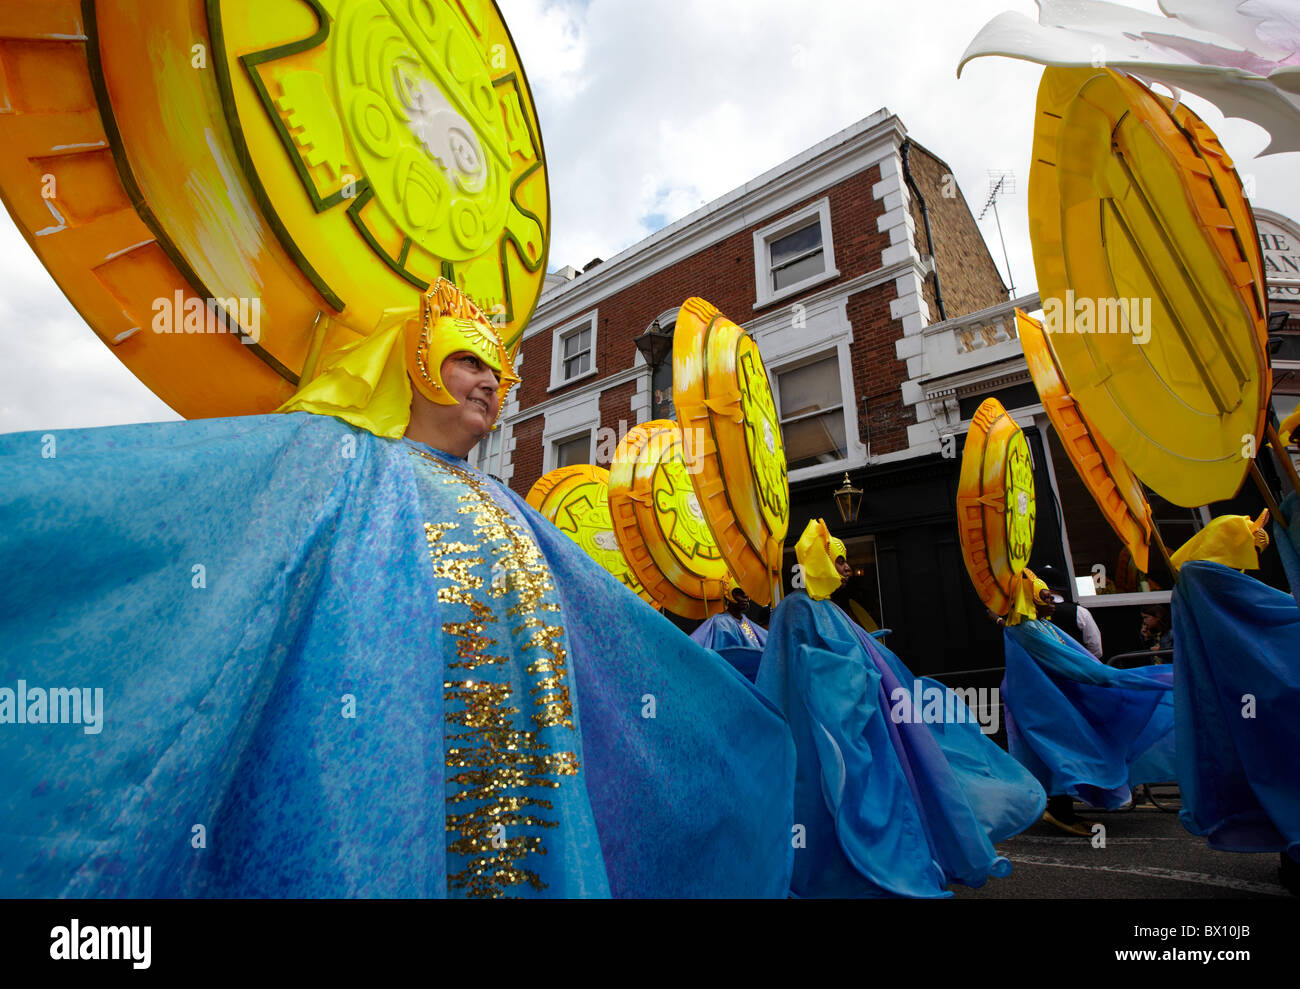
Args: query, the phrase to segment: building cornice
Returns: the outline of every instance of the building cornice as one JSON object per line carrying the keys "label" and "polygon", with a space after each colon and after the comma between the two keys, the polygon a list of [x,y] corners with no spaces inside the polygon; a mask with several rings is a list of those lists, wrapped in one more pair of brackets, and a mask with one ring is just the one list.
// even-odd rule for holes
{"label": "building cornice", "polygon": [[1018,363],[1014,361],[991,365],[984,365],[962,372],[922,382],[926,400],[940,399],[951,396],[965,397],[973,391],[986,390],[995,390],[1032,381],[1028,368],[1022,357]]}

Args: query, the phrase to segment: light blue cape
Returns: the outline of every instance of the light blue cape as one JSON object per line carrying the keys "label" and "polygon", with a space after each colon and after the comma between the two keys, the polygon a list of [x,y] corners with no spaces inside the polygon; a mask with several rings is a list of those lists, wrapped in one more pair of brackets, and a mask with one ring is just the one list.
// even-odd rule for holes
{"label": "light blue cape", "polygon": [[718,653],[746,677],[750,682],[754,682],[762,655],[762,650],[767,640],[767,631],[753,622],[746,622],[754,633],[757,644],[746,636],[738,620],[725,611],[706,620],[691,633],[690,638],[704,646]]}
{"label": "light blue cape", "polygon": [[1213,848],[1242,852],[1286,851],[1300,860],[1300,609],[1293,598],[1245,574],[1216,563],[1199,561],[1182,565],[1173,598],[1179,780],[1183,798],[1182,822],[1191,833],[1205,836]]}
{"label": "light blue cape", "polygon": [[1006,672],[1002,685],[1009,751],[1052,795],[1067,794],[1099,808],[1115,809],[1129,802],[1133,785],[1174,780],[1176,770],[1172,665],[1153,665],[1124,670],[1103,665],[1080,644],[1048,623],[1032,619],[1005,629]]}
{"label": "light blue cape", "polygon": [[[503,507],[505,522],[533,540],[550,577],[540,585],[564,625],[567,659],[544,687],[571,700],[572,721],[537,732],[551,751],[575,754],[575,772],[542,776],[509,813],[509,840],[541,844],[524,862],[538,885],[515,884],[506,895],[599,896],[782,896],[788,888],[794,751],[784,720],[737,673],[631,594],[514,494],[457,460],[407,442],[380,439],[331,418],[303,413],[84,430],[0,436],[0,690],[26,685],[103,689],[103,730],[93,734],[76,724],[0,724],[0,896],[459,896],[447,879],[480,852],[451,843],[448,815],[473,813],[474,803],[456,803],[476,771],[450,742],[451,718],[475,726],[473,710],[449,707],[447,680],[475,676],[449,667],[464,660],[444,625],[455,613],[434,573],[428,524],[464,520],[467,474]],[[519,730],[529,729],[545,669],[537,652],[484,647],[504,655],[483,673],[516,685]],[[467,562],[462,585],[495,588],[501,575],[481,559]]]}
{"label": "light blue cape", "polygon": [[[945,896],[951,882],[975,886],[1010,872],[1010,864],[992,845],[1023,830],[1040,818],[1047,798],[1033,777],[983,734],[963,704],[960,722],[927,724],[893,718],[895,690],[915,690],[915,678],[894,654],[861,630],[838,606],[797,592],[781,602],[774,614],[756,685],[788,716],[799,754],[794,820],[807,842],[796,850],[792,892],[799,896]],[[949,693],[936,682],[921,678],[919,686]]]}
{"label": "light blue cape", "polygon": [[1288,527],[1285,531],[1276,520],[1273,528],[1273,536],[1293,596],[1300,606],[1300,510],[1300,497],[1295,493],[1290,493],[1280,506],[1281,510]]}

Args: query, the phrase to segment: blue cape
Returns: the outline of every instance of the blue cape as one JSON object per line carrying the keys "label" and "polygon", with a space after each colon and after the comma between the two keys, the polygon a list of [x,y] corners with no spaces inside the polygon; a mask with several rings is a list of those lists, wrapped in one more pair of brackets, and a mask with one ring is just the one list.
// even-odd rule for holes
{"label": "blue cape", "polygon": [[[737,673],[631,594],[515,494],[458,460],[415,443],[380,439],[328,417],[299,414],[109,428],[0,436],[0,568],[7,582],[0,613],[0,896],[782,896],[788,888],[794,750],[783,718]],[[32,698],[68,688],[102,689],[99,729],[75,722],[65,694],[61,723]],[[26,721],[14,723],[20,691]]]}
{"label": "blue cape", "polygon": [[[776,608],[756,684],[788,717],[798,751],[794,822],[805,841],[796,851],[792,890],[797,896],[881,896],[940,897],[952,881],[979,887],[991,876],[1009,874],[1011,864],[997,854],[992,844],[1021,831],[1040,817],[1047,797],[1032,777],[980,731],[973,715],[942,686],[925,678],[918,681],[895,655],[864,632],[836,605],[796,592]],[[935,688],[957,714],[954,720],[920,724],[921,714],[895,698]]]}
{"label": "blue cape", "polygon": [[767,631],[755,623],[745,620],[753,636],[753,640],[746,634],[738,620],[725,611],[706,620],[691,633],[690,638],[720,655],[738,670],[751,682],[755,681],[764,646],[767,640]]}
{"label": "blue cape", "polygon": [[1131,799],[1131,785],[1175,779],[1173,666],[1155,665],[1123,670],[1101,664],[1082,645],[1047,622],[1032,620],[1005,628],[1006,673],[1002,684],[1009,752],[1029,769],[1051,795],[1068,794],[1100,808],[1116,809]]}
{"label": "blue cape", "polygon": [[1240,852],[1286,851],[1300,859],[1300,610],[1292,597],[1240,572],[1213,562],[1185,563],[1173,596],[1179,780],[1183,799],[1182,822],[1191,833],[1205,836],[1213,848]]}
{"label": "blue cape", "polygon": [[1294,491],[1286,497],[1279,506],[1289,528],[1285,530],[1275,521],[1273,528],[1273,538],[1282,561],[1284,570],[1294,598],[1300,605],[1300,510],[1300,499]]}

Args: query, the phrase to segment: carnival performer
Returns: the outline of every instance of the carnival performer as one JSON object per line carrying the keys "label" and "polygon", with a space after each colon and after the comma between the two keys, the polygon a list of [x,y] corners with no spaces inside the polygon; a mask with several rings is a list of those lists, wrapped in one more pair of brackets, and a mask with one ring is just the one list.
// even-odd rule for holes
{"label": "carnival performer", "polygon": [[1052,621],[1055,600],[1047,584],[1028,570],[1018,579],[1032,587],[1032,601],[1026,602],[1020,593],[1013,594],[1013,607],[1005,622],[1005,676],[1002,686],[1009,751],[1033,774],[1050,796],[1044,820],[1066,833],[1089,837],[1092,832],[1073,810],[1075,798],[1097,808],[1116,809],[1132,801],[1132,787],[1144,783],[1175,779],[1174,743],[1173,667],[1156,664],[1127,670],[1112,668],[1098,661],[1081,643],[1057,629]]}
{"label": "carnival performer", "polygon": [[1298,605],[1300,605],[1300,495],[1292,492],[1280,504],[1282,518],[1279,522],[1287,525],[1285,529],[1276,521],[1274,526],[1277,547],[1292,594]]}
{"label": "carnival performer", "polygon": [[702,622],[690,635],[693,640],[718,653],[753,682],[756,676],[767,634],[766,629],[745,617],[751,599],[729,573],[723,580],[725,611]]}
{"label": "carnival performer", "polygon": [[[975,718],[955,694],[933,681],[915,678],[896,655],[876,641],[827,598],[844,578],[834,562],[845,554],[842,543],[831,537],[823,520],[814,519],[795,546],[807,591],[789,594],[775,610],[756,684],[788,717],[798,751],[799,767],[794,798],[797,846],[791,890],[797,896],[885,897],[942,897],[953,882],[980,887],[990,876],[1008,875],[1011,866],[992,846],[1039,820],[1046,795],[1029,774],[981,732]],[[935,691],[944,714],[931,722],[907,700],[918,691]]]}
{"label": "carnival performer", "polygon": [[1244,516],[1218,516],[1172,556],[1178,578],[1173,595],[1174,651],[1178,775],[1182,796],[1181,822],[1191,833],[1205,837],[1210,847],[1225,851],[1281,853],[1281,880],[1292,892],[1300,894],[1300,716],[1300,611],[1294,598],[1244,573],[1258,567],[1258,552],[1268,545],[1266,511],[1258,521]]}
{"label": "carnival performer", "polygon": [[0,631],[0,896],[246,897],[391,896],[774,896],[788,891],[794,751],[786,725],[752,687],[629,592],[515,494],[463,459],[491,427],[516,376],[491,322],[449,283],[439,281],[416,314],[397,314],[339,356],[275,415],[0,436],[0,567],[9,577]]}

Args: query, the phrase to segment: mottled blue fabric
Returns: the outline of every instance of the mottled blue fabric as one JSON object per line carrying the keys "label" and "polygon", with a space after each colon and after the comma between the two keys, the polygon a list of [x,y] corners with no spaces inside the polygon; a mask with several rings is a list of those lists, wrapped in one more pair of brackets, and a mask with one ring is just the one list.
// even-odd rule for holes
{"label": "mottled blue fabric", "polygon": [[1034,774],[1050,795],[1070,795],[1099,808],[1116,809],[1131,800],[1131,787],[1143,783],[1175,779],[1174,740],[1173,666],[1157,665],[1117,670],[1098,661],[1082,645],[1047,622],[1032,620],[1005,628],[1006,671],[1002,687],[1009,750],[1014,757]]}
{"label": "mottled blue fabric", "polygon": [[1277,547],[1292,594],[1298,605],[1300,605],[1300,510],[1300,497],[1295,493],[1290,493],[1279,506],[1285,522],[1289,526],[1285,530],[1275,521],[1273,528],[1273,539]]}
{"label": "mottled blue fabric", "polygon": [[797,592],[780,603],[774,614],[756,685],[787,715],[799,754],[794,820],[805,841],[796,851],[791,891],[798,896],[941,897],[953,881],[974,887],[1011,871],[1009,862],[997,854],[992,844],[1024,829],[1040,817],[1047,797],[1030,775],[980,732],[973,715],[957,700],[961,720],[924,724],[919,717],[894,718],[896,691],[933,688],[947,697],[951,692],[927,678],[917,681],[898,658],[861,629],[836,605]]}
{"label": "mottled blue fabric", "polygon": [[[794,752],[785,721],[740,675],[630,593],[516,495],[458,460],[409,442],[380,439],[331,418],[299,414],[69,431],[0,436],[0,574],[0,723],[6,688],[102,688],[102,731],[73,724],[0,724],[0,896],[465,896],[476,859],[494,852],[448,831],[499,822],[517,873],[505,895],[600,896],[781,896],[788,889]],[[517,738],[493,752],[494,769],[519,799],[488,811],[464,794],[491,783],[472,743]],[[458,583],[435,573],[433,525],[460,522],[440,534]],[[511,691],[492,712],[450,698],[484,689]],[[486,621],[494,640],[467,654],[465,619]],[[456,611],[456,588],[474,587],[487,612]],[[476,488],[500,508],[490,526],[474,510]],[[524,606],[525,585],[539,587],[537,617]],[[506,554],[503,532],[527,552]],[[488,733],[476,719],[506,718]]]}
{"label": "mottled blue fabric", "polygon": [[1228,851],[1251,852],[1285,851],[1300,859],[1300,610],[1292,597],[1245,574],[1216,563],[1198,561],[1182,565],[1171,604],[1175,634],[1175,697],[1177,709],[1178,777],[1182,795],[1181,821],[1191,833],[1205,836],[1211,847]]}
{"label": "mottled blue fabric", "polygon": [[753,637],[746,634],[739,621],[726,611],[705,620],[691,633],[690,638],[720,655],[739,671],[751,682],[755,681],[764,646],[767,640],[767,631],[746,618],[745,623]]}

